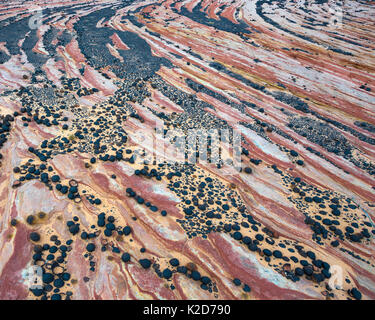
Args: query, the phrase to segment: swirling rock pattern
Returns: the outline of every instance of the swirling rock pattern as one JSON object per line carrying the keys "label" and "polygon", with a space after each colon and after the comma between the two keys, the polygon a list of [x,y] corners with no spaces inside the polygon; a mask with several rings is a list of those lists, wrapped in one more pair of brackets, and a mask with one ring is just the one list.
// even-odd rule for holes
{"label": "swirling rock pattern", "polygon": [[[375,299],[374,219],[375,215],[375,9],[373,1],[186,0],[104,1],[10,1],[0,4],[0,112],[1,116],[0,233],[0,299]],[[156,138],[156,124],[162,122],[164,131],[178,129],[185,133],[192,128],[240,130],[242,142],[241,155],[243,170],[238,172],[225,165],[201,162],[195,164],[144,162],[135,161],[142,151],[150,151],[153,146],[135,139],[139,131]],[[25,272],[33,264],[43,269],[42,287],[30,289],[25,281]],[[332,19],[332,7],[340,6],[342,21]]]}

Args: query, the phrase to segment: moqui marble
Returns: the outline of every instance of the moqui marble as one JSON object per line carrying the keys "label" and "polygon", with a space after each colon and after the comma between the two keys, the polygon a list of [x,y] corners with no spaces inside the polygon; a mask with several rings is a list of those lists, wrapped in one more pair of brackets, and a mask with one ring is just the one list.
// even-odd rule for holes
{"label": "moqui marble", "polygon": [[[68,300],[73,299],[278,299],[375,300],[375,7],[373,1],[207,0],[116,0],[1,1],[0,13],[0,299]],[[176,310],[156,309],[150,304],[149,314],[175,314]]]}

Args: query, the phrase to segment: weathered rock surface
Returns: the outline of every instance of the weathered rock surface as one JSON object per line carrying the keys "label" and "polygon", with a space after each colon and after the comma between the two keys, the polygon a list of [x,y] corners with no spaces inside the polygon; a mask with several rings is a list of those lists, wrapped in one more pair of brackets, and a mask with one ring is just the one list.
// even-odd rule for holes
{"label": "weathered rock surface", "polygon": [[[156,1],[52,1],[8,1],[0,6],[0,299],[375,299],[375,74],[375,8],[373,1],[345,1],[344,7],[332,7],[328,1],[216,1],[212,0]],[[157,127],[163,132],[179,129],[182,137],[195,129],[236,129],[241,135],[242,172],[225,163],[231,152],[221,151],[222,165],[203,161],[193,164],[153,162],[163,148],[177,152],[179,147],[170,139],[158,140]],[[38,265],[44,272],[42,289],[30,289],[26,281],[28,267]],[[141,163],[142,151],[154,155],[149,162]],[[185,160],[179,156],[166,153],[167,160]],[[213,154],[215,145],[213,141],[209,146]]]}

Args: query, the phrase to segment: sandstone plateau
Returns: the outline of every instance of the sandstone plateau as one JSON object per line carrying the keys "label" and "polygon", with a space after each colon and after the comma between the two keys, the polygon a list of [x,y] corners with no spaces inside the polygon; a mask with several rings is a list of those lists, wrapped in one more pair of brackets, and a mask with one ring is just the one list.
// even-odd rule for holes
{"label": "sandstone plateau", "polygon": [[[210,0],[38,1],[1,1],[0,10],[0,299],[119,299],[277,299],[375,299],[375,1]],[[183,144],[183,138],[199,130],[208,133],[207,156],[217,155],[217,161],[204,160],[203,151]],[[42,271],[41,285],[34,287],[28,283],[31,266]],[[197,158],[197,162],[186,161],[189,155]],[[240,165],[235,166],[234,155],[239,157]]]}

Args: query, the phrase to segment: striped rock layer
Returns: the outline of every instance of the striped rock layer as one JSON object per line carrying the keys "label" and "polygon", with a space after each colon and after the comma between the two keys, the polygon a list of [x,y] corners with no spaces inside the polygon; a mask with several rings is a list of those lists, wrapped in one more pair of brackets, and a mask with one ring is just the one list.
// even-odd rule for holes
{"label": "striped rock layer", "polygon": [[[0,4],[0,164],[0,299],[375,299],[374,221],[375,213],[375,1],[323,1],[233,0],[57,1],[10,1]],[[158,133],[178,132],[177,137],[184,137],[195,129],[228,130],[230,138],[220,154],[220,164],[204,160],[188,164],[172,139],[158,139]],[[39,266],[44,274],[40,288],[29,288],[27,272],[31,266]],[[242,171],[227,161],[235,150],[241,154]],[[240,133],[241,146],[232,148],[233,132]],[[143,152],[151,154],[151,161],[140,162]],[[157,161],[164,150],[170,150],[163,162]],[[217,141],[208,144],[212,154]]]}

